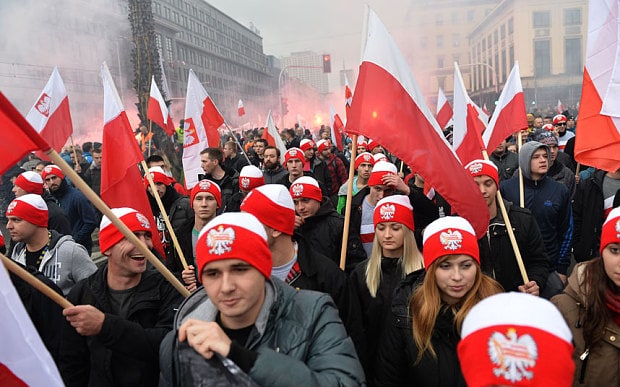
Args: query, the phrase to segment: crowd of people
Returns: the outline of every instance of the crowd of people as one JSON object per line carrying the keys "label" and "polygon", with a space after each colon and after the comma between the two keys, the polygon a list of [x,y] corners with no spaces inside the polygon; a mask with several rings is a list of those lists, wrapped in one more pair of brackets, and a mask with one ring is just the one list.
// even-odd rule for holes
{"label": "crowd of people", "polygon": [[[3,177],[2,191],[7,227],[0,249],[76,306],[63,309],[39,295],[17,277],[11,277],[34,324],[67,386],[191,386],[195,385],[438,386],[608,386],[620,384],[620,210],[620,171],[602,171],[574,161],[575,119],[568,113],[547,117],[528,115],[530,127],[507,138],[485,159],[474,160],[464,166],[486,202],[490,219],[487,231],[480,239],[467,219],[453,213],[448,202],[418,174],[389,151],[389,146],[362,137],[355,143],[343,136],[343,150],[334,146],[327,126],[315,138],[301,127],[282,130],[286,153],[262,139],[262,128],[222,139],[221,147],[208,147],[199,154],[203,173],[194,187],[183,187],[169,159],[178,157],[158,151],[146,132],[138,140],[145,154],[144,184],[153,218],[127,206],[111,210],[165,265],[191,294],[186,299],[148,262],[144,254],[117,229],[112,220],[98,212],[59,167],[30,155]],[[101,186],[101,144],[86,143],[62,153],[78,174],[99,195]],[[90,258],[97,249],[105,259],[97,264]],[[356,175],[349,181],[349,166]]]}

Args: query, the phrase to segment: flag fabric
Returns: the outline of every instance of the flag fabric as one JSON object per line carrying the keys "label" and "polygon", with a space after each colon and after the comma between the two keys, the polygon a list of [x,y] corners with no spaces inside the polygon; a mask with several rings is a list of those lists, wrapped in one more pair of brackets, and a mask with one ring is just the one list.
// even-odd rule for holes
{"label": "flag fabric", "polygon": [[280,151],[280,161],[284,166],[284,156],[287,150],[287,149],[276,127],[273,119],[271,109],[268,114],[267,121],[265,125],[263,132],[262,138],[268,141],[268,145],[277,147]]}
{"label": "flag fabric", "polygon": [[449,126],[453,124],[453,110],[448,101],[442,89],[440,87],[438,93],[436,115],[436,119],[441,129],[444,129]]}
{"label": "flag fabric", "polygon": [[54,67],[51,76],[34,105],[26,116],[27,120],[50,146],[59,153],[73,132],[72,122],[70,112],[69,103],[66,88],[56,66]]}
{"label": "flag fabric", "polygon": [[499,98],[497,106],[487,128],[484,132],[482,137],[485,149],[491,152],[508,137],[519,130],[524,129],[528,127],[524,95],[521,82],[518,62],[516,61]]}
{"label": "flag fabric", "polygon": [[348,116],[349,110],[351,106],[353,94],[351,89],[347,75],[344,72],[345,102],[345,115],[348,120]]}
{"label": "flag fabric", "polygon": [[454,116],[453,139],[453,147],[463,166],[473,160],[482,158],[482,151],[483,147],[481,137],[485,128],[483,123],[479,117],[479,113],[474,106],[475,105],[468,95],[464,84],[458,64],[454,62],[454,95],[453,102]]}
{"label": "flag fabric", "polygon": [[138,165],[144,159],[135,138],[125,111],[105,61],[101,69],[104,93],[104,119],[101,174],[101,187],[100,192],[102,200],[111,208],[130,207],[140,212],[151,220],[150,225],[154,247],[160,254],[164,254],[160,239],[156,237],[158,233],[156,225]]}
{"label": "flag fabric", "polygon": [[561,100],[558,99],[558,101],[557,105],[556,110],[558,114],[562,114],[565,110],[564,106],[561,101]]}
{"label": "flag fabric", "polygon": [[442,131],[425,102],[421,91],[415,80],[407,62],[384,26],[373,11],[369,9],[367,25],[366,43],[346,130],[355,134],[367,136],[379,142],[423,176],[428,183],[451,204],[454,211],[471,222],[479,238],[483,236],[489,225],[489,212],[480,192],[470,175],[465,170],[443,136]]}
{"label": "flag fabric", "polygon": [[334,143],[339,151],[344,151],[343,144],[343,140],[342,142],[344,124],[339,116],[335,111],[334,107],[330,103],[330,119],[331,135],[330,133],[331,138]]}
{"label": "flag fabric", "polygon": [[158,87],[153,75],[150,90],[150,96],[147,111],[147,118],[155,123],[165,130],[166,133],[170,136],[175,133],[176,129],[170,116],[168,108]]}
{"label": "flag fabric", "polygon": [[483,113],[486,114],[487,117],[490,117],[490,114],[486,105],[486,103],[485,103],[482,108]]}
{"label": "flag fabric", "polygon": [[43,387],[64,386],[62,379],[53,359],[37,332],[24,306],[3,265],[0,263],[0,310],[2,310],[2,317],[0,321],[0,369],[0,383],[4,386],[26,386]]}
{"label": "flag fabric", "polygon": [[190,68],[186,98],[185,115],[183,164],[186,188],[191,189],[198,181],[198,175],[204,173],[201,167],[200,158],[200,152],[208,147],[220,147],[220,139],[218,128],[224,124],[224,119],[219,112],[217,108],[193,71]]}
{"label": "flag fabric", "polygon": [[240,99],[238,103],[238,116],[240,117],[244,115],[245,115],[245,111],[243,103],[241,99]]}
{"label": "flag fabric", "polygon": [[616,0],[590,0],[589,7],[588,34],[582,92],[579,111],[579,122],[575,142],[575,159],[582,164],[592,166],[608,171],[615,171],[620,168],[620,132],[620,67],[614,64],[620,63],[620,55],[618,35],[619,5]]}

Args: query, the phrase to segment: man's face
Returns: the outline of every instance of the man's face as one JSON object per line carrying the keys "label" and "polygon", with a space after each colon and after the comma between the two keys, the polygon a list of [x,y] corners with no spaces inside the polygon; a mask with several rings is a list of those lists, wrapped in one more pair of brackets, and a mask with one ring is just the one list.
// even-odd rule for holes
{"label": "man's face", "polygon": [[557,133],[561,136],[565,134],[566,130],[566,122],[555,124],[554,127]]}
{"label": "man's face", "polygon": [[265,169],[275,169],[280,165],[279,162],[276,149],[266,149],[264,152],[264,156],[263,160]]}
{"label": "man's face", "polygon": [[[113,266],[115,274],[123,277],[132,278],[144,272],[147,266],[147,261],[143,253],[129,241],[125,237],[121,241],[114,245],[104,253],[108,258],[108,265]],[[139,240],[151,250],[153,247],[151,233],[143,231],[136,231],[134,233]]]}
{"label": "man's face", "polygon": [[163,161],[151,161],[148,165],[149,169],[153,167],[159,167],[163,169],[161,170],[166,170],[165,162]]}
{"label": "man's face", "polygon": [[288,160],[286,165],[289,172],[289,175],[293,177],[299,177],[303,175],[303,164],[300,159],[294,158]]}
{"label": "man's face", "polygon": [[255,268],[244,261],[237,259],[227,259],[210,262],[206,265],[200,275],[207,295],[219,311],[221,320],[224,326],[228,328],[237,329],[249,326],[255,323],[265,298],[265,277]]}
{"label": "man's face", "polygon": [[381,147],[383,146],[378,145],[373,148],[371,152],[373,155],[379,153],[385,153],[383,148]]}
{"label": "man's face", "polygon": [[265,146],[263,142],[255,142],[253,146],[253,148],[255,152],[258,156],[264,156]]}
{"label": "man's face", "polygon": [[357,169],[358,177],[366,181],[369,179],[372,169],[372,164],[366,162],[362,162]]}
{"label": "man's face", "polygon": [[548,145],[550,149],[551,157],[551,164],[553,164],[556,159],[557,155],[558,155],[559,149],[558,145]]}
{"label": "man's face", "polygon": [[546,118],[543,118],[543,126],[547,124],[551,124],[553,123],[553,119],[548,117],[544,117]]}
{"label": "man's face", "polygon": [[533,178],[536,177],[536,178],[547,173],[548,169],[548,162],[546,149],[541,147],[534,152],[531,159],[531,174]]}
{"label": "man's face", "polygon": [[14,194],[16,198],[20,197],[26,194],[28,194],[28,192],[16,185],[14,185],[12,189],[12,191]]}
{"label": "man's face", "polygon": [[102,153],[100,152],[93,152],[92,157],[94,165],[99,168],[100,166],[101,168],[102,160]]}
{"label": "man's face", "polygon": [[493,152],[494,154],[499,155],[503,155],[505,152],[507,147],[507,143],[505,140],[500,143]]}
{"label": "man's face", "polygon": [[294,201],[295,206],[295,210],[299,216],[300,216],[304,219],[316,215],[321,206],[320,202],[314,199],[304,198],[295,198]]}
{"label": "man's face", "polygon": [[[159,183],[155,183],[157,194],[160,198],[163,198],[164,194],[165,195],[167,187],[165,184],[161,183],[157,182]],[[150,186],[149,184],[148,190],[151,195],[154,196]]]}
{"label": "man's face", "polygon": [[299,127],[295,128],[295,133],[298,137],[302,137],[304,133],[304,131],[302,127]]}
{"label": "man's face", "polygon": [[202,220],[209,220],[215,216],[217,208],[217,202],[213,194],[206,192],[200,192],[195,195],[192,205],[194,212],[197,217]]}
{"label": "man's face", "polygon": [[10,234],[12,240],[16,242],[23,242],[28,243],[35,234],[38,228],[39,227],[18,217],[12,216],[7,216],[8,221],[6,227]]}
{"label": "man's face", "polygon": [[234,150],[232,146],[226,145],[225,144],[223,152],[226,158],[227,157],[233,157],[234,153]]}
{"label": "man's face", "polygon": [[541,129],[543,125],[543,121],[542,117],[536,117],[534,120],[534,128]]}
{"label": "man's face", "polygon": [[321,139],[330,139],[330,133],[328,131],[325,131],[321,132]]}
{"label": "man's face", "polygon": [[369,200],[371,205],[376,205],[377,202],[383,198],[389,196],[393,194],[394,190],[386,185],[380,184],[382,185],[378,185],[370,187],[370,192],[369,194],[370,198]]}
{"label": "man's face", "polygon": [[51,192],[57,191],[58,190],[60,186],[62,181],[58,176],[54,175],[47,175],[45,182],[48,188]]}
{"label": "man's face", "polygon": [[361,146],[357,146],[356,151],[358,155],[362,153],[367,151],[366,148],[367,147]]}
{"label": "man's face", "polygon": [[567,120],[567,129],[574,129],[575,127],[575,123],[574,119],[571,118]]}
{"label": "man's face", "polygon": [[329,159],[330,156],[332,152],[331,151],[331,146],[329,146],[322,151],[321,152],[321,157],[324,159]]}
{"label": "man's face", "polygon": [[314,155],[314,148],[310,148],[304,151],[304,156],[306,160],[310,160]]}
{"label": "man's face", "polygon": [[202,156],[201,154],[201,167],[205,173],[211,175],[214,170],[217,164],[217,160],[210,159],[207,154],[203,154]]}
{"label": "man's face", "polygon": [[34,171],[39,174],[41,174],[43,171],[45,167],[43,164],[37,164],[35,167]]}
{"label": "man's face", "polygon": [[474,180],[478,186],[483,197],[488,207],[492,206],[495,202],[495,198],[497,193],[497,186],[492,178],[487,175],[475,176]]}

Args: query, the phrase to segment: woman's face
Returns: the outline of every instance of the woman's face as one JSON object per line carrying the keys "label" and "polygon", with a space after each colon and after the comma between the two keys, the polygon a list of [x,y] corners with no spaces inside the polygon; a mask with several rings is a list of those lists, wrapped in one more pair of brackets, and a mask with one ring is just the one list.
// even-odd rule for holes
{"label": "woman's face", "polygon": [[620,243],[611,243],[604,248],[602,252],[602,257],[604,264],[604,268],[607,275],[610,279],[616,286],[620,287]]}
{"label": "woman's face", "polygon": [[437,266],[435,273],[436,282],[439,289],[442,300],[448,304],[452,305],[458,303],[473,286],[477,275],[477,266],[473,258],[467,255],[460,254],[458,255],[449,255],[438,259]]}
{"label": "woman's face", "polygon": [[405,226],[400,223],[392,222],[385,222],[377,224],[375,231],[376,235],[382,249],[382,253],[384,257],[395,258],[401,257],[403,253],[404,235],[404,230]]}

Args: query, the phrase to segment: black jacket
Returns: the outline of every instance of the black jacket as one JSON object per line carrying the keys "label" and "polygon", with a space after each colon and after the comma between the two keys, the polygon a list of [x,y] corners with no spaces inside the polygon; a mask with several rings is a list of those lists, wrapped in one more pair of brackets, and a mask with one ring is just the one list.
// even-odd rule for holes
{"label": "black jacket", "polygon": [[204,175],[204,178],[208,179],[218,184],[221,190],[222,200],[221,211],[225,212],[230,199],[233,194],[239,191],[238,178],[239,180],[239,173],[235,170],[223,167],[225,174],[223,178],[218,180],[214,179],[211,175]]}
{"label": "black jacket", "polygon": [[443,305],[435,323],[431,341],[437,357],[433,358],[428,352],[423,355],[419,363],[415,364],[418,354],[418,349],[413,340],[412,327],[412,322],[408,308],[411,296],[417,284],[421,283],[423,276],[423,268],[408,275],[401,283],[395,292],[387,323],[382,334],[376,362],[375,385],[380,386],[408,386],[412,385],[430,387],[465,387],[466,383],[461,372],[457,352],[457,347],[460,337],[455,328],[453,311],[448,307]]}
{"label": "black jacket", "polygon": [[81,336],[68,322],[64,324],[60,355],[59,369],[66,386],[157,386],[159,371],[159,345],[165,335],[171,330],[176,307],[181,303],[182,297],[156,270],[148,269],[144,273],[132,296],[127,319],[112,314],[109,291],[107,284],[107,263],[90,277],[76,284],[67,298],[75,305],[91,304],[106,314],[101,331],[98,335],[89,337]]}
{"label": "black jacket", "polygon": [[515,172],[519,167],[519,160],[517,154],[506,150],[503,155],[499,156],[492,152],[489,156],[489,160],[493,162],[497,166],[500,181],[506,180],[511,178]]}
{"label": "black jacket", "polygon": [[233,170],[240,172],[243,167],[247,165],[248,165],[248,161],[245,156],[241,153],[236,153],[235,157],[233,158],[228,158],[228,157],[224,159],[224,164],[225,168]]}
{"label": "black jacket", "polygon": [[284,178],[288,177],[288,171],[279,164],[278,167],[274,169],[263,169],[263,173],[265,184],[276,184]]}
{"label": "black jacket", "polygon": [[[505,222],[498,205],[497,216],[491,220],[487,234],[478,241],[480,251],[481,267],[484,273],[498,281],[506,291],[518,291],[518,286],[523,285],[523,281],[516,260],[515,254],[510,241]],[[549,272],[549,259],[546,253],[541,233],[535,220],[530,211],[514,205],[510,202],[504,201],[509,218],[529,280],[536,281],[540,288],[544,288]]]}
{"label": "black jacket", "polygon": [[573,254],[577,262],[582,262],[590,259],[599,256],[600,239],[602,226],[605,219],[604,204],[604,196],[602,187],[606,172],[602,170],[597,169],[590,178],[581,181],[578,187],[574,198],[573,207],[574,234],[573,243]]}
{"label": "black jacket", "polygon": [[72,228],[68,218],[64,211],[60,207],[57,200],[50,194],[44,190],[42,197],[46,203],[48,210],[48,229],[54,230],[63,235],[72,235]]}

